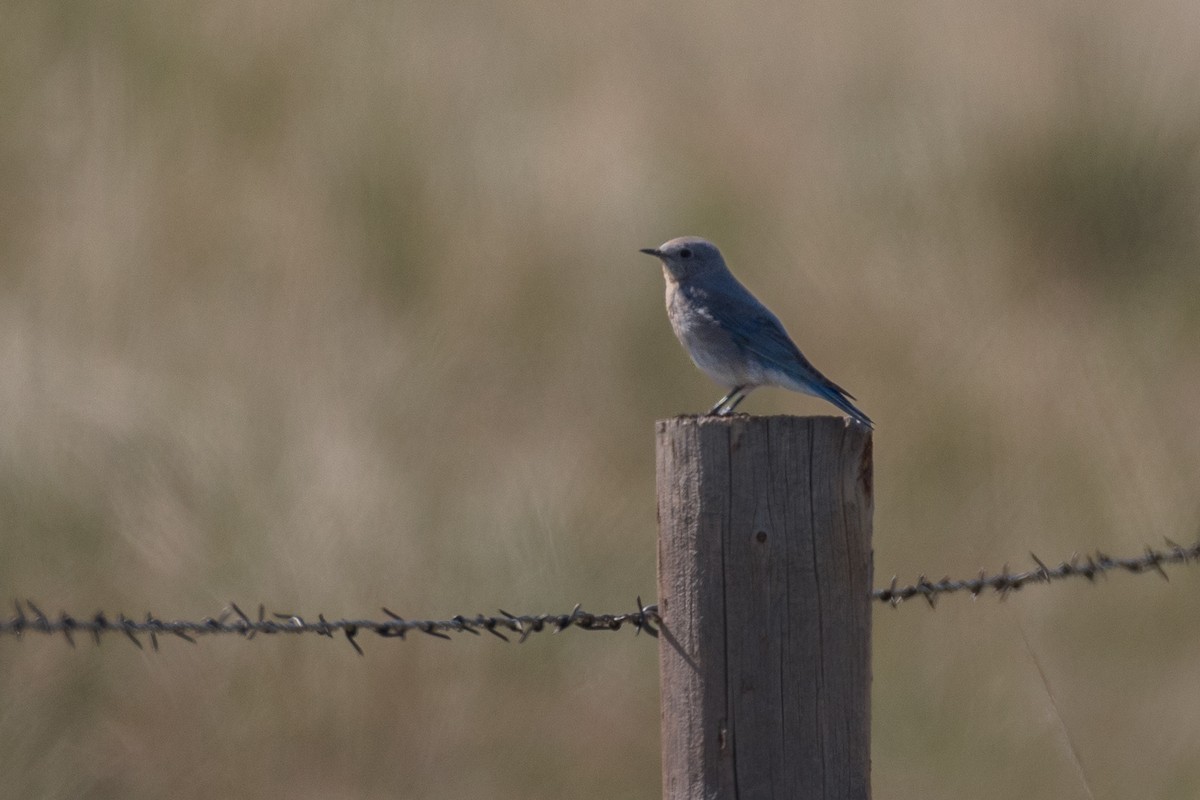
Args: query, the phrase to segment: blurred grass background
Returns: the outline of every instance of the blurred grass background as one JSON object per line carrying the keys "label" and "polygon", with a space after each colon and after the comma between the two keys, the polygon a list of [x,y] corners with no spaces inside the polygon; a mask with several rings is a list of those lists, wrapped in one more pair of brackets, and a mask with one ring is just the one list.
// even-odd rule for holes
{"label": "blurred grass background", "polygon": [[[85,3],[5,3],[0,24],[0,593],[60,609],[203,617],[231,601],[309,615],[370,615],[383,604],[413,618],[485,611],[625,610],[655,592],[653,420],[709,407],[720,392],[689,364],[666,324],[659,269],[635,250],[687,233],[717,240],[741,278],[773,306],[810,357],[876,418],[876,578],[957,575],[1097,548],[1124,555],[1167,536],[1190,542],[1198,528],[1200,352],[1200,18],[1190,2],[765,6],[661,4]],[[101,648],[38,640],[0,642],[0,780],[8,797],[659,798],[657,651],[644,636],[571,633],[509,646],[486,640],[365,641],[365,659],[343,644],[287,639],[168,641],[157,656],[113,640]],[[1200,575],[1180,568],[1168,582],[1118,575],[1098,586],[1073,585],[877,612],[873,719],[875,796],[894,798],[1193,798],[1200,795]],[[750,413],[831,413],[817,401],[766,389],[744,405]]]}

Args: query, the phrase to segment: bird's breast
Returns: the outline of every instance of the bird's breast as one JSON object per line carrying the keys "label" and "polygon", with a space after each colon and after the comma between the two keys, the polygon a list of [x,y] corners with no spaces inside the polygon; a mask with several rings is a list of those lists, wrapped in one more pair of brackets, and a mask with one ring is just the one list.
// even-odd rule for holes
{"label": "bird's breast", "polygon": [[696,365],[716,382],[729,386],[753,382],[747,373],[744,356],[728,331],[719,324],[709,308],[704,294],[688,290],[668,281],[666,296],[667,311],[673,331]]}
{"label": "bird's breast", "polygon": [[678,338],[687,346],[689,339],[703,336],[706,329],[717,327],[715,322],[703,303],[703,299],[687,291],[674,282],[667,282],[666,303],[668,315],[673,329]]}

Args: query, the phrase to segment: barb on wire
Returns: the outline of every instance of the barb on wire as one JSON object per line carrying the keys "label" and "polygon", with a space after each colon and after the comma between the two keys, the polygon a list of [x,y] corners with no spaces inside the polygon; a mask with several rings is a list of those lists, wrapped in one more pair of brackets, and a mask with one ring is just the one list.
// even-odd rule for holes
{"label": "barb on wire", "polygon": [[1006,564],[998,574],[988,575],[982,571],[974,579],[954,580],[947,577],[935,582],[922,575],[912,585],[898,586],[895,576],[888,587],[874,589],[873,599],[895,606],[908,598],[921,597],[933,607],[940,595],[965,591],[976,597],[989,589],[997,593],[1003,598],[1027,584],[1048,583],[1074,577],[1083,577],[1090,581],[1111,571],[1120,570],[1135,574],[1155,572],[1163,578],[1169,579],[1163,565],[1178,565],[1200,560],[1200,542],[1186,548],[1167,539],[1167,549],[1147,548],[1142,556],[1119,558],[1111,557],[1099,551],[1087,556],[1074,555],[1068,560],[1050,568],[1035,554],[1029,554],[1037,567],[1028,571],[1011,572]]}
{"label": "barb on wire", "polygon": [[15,616],[0,620],[0,635],[20,636],[26,633],[62,635],[73,648],[75,633],[91,634],[98,645],[103,634],[122,633],[140,649],[144,647],[139,636],[149,636],[153,650],[158,650],[158,636],[170,634],[194,644],[201,635],[236,634],[252,640],[257,634],[314,634],[330,637],[340,633],[357,653],[364,654],[356,636],[363,632],[370,632],[385,638],[404,638],[409,631],[416,631],[440,639],[451,639],[452,632],[479,635],[481,630],[509,642],[508,634],[516,634],[520,643],[531,635],[546,630],[557,633],[573,627],[593,631],[616,631],[631,625],[635,632],[657,637],[658,614],[656,605],[645,605],[639,596],[635,611],[617,614],[594,614],[585,611],[578,605],[568,614],[515,615],[502,611],[498,615],[455,616],[447,620],[407,620],[384,607],[385,620],[349,619],[329,621],[320,613],[315,622],[294,614],[268,614],[261,604],[254,618],[247,614],[234,602],[217,617],[207,617],[199,621],[165,620],[148,613],[142,622],[121,614],[114,620],[101,611],[90,617],[76,617],[64,612],[52,617],[30,600],[14,602]]}
{"label": "barb on wire", "polygon": [[[318,614],[315,622],[295,614],[268,614],[261,604],[253,617],[233,603],[218,616],[195,621],[161,619],[149,613],[140,621],[120,613],[114,620],[101,611],[89,617],[78,617],[64,612],[52,617],[30,600],[15,602],[13,616],[0,620],[0,636],[31,634],[62,635],[73,648],[76,634],[90,634],[98,645],[103,634],[121,633],[139,648],[143,648],[141,636],[149,637],[152,649],[157,650],[159,636],[172,635],[193,644],[203,635],[236,634],[250,639],[259,634],[314,634],[332,638],[340,633],[357,653],[364,653],[357,637],[365,631],[382,637],[403,639],[412,631],[439,639],[452,640],[453,634],[486,632],[508,643],[513,635],[520,644],[532,635],[548,630],[555,634],[570,629],[618,631],[627,626],[656,638],[662,623],[657,604],[644,604],[638,596],[635,611],[616,614],[592,614],[577,605],[567,614],[516,615],[500,609],[498,615],[454,616],[445,620],[409,620],[384,607],[385,620],[357,619],[327,620],[324,614]],[[915,584],[900,586],[894,577],[889,586],[872,591],[873,599],[895,606],[908,599],[921,596],[932,608],[941,595],[966,591],[974,597],[991,590],[1003,597],[1029,583],[1049,583],[1073,577],[1094,579],[1116,569],[1136,574],[1155,572],[1166,580],[1164,566],[1200,562],[1200,542],[1186,548],[1168,540],[1166,549],[1148,548],[1140,557],[1114,558],[1100,552],[1085,556],[1075,555],[1053,568],[1031,553],[1036,568],[1012,573],[1007,565],[994,576],[981,572],[977,577],[963,580],[944,579],[934,582],[921,575]]]}

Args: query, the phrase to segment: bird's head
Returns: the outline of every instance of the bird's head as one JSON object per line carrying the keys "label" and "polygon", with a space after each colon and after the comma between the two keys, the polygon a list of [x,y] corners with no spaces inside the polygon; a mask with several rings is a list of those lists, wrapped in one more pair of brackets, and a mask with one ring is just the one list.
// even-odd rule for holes
{"label": "bird's head", "polygon": [[727,268],[720,252],[716,246],[703,238],[689,236],[672,239],[656,248],[644,248],[639,251],[656,257],[661,260],[667,279],[676,282],[693,279],[709,274],[724,272]]}

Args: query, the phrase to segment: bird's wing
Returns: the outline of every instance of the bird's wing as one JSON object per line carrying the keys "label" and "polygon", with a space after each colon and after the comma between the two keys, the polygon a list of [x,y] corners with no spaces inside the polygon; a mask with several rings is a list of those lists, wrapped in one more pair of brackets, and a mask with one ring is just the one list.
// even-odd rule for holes
{"label": "bird's wing", "polygon": [[782,372],[830,389],[850,399],[855,399],[852,395],[819,372],[806,358],[790,338],[776,316],[758,302],[752,313],[735,315],[732,308],[717,306],[709,308],[716,322],[728,331],[735,342],[741,347]]}

